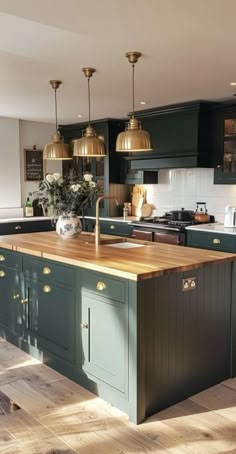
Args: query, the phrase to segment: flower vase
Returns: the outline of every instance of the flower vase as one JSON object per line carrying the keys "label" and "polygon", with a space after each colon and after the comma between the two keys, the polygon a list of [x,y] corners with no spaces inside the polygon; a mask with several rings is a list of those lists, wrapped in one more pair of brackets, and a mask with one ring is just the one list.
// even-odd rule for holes
{"label": "flower vase", "polygon": [[82,229],[82,224],[80,218],[74,213],[62,213],[64,214],[60,215],[56,223],[56,232],[64,239],[70,239],[75,238],[81,233]]}

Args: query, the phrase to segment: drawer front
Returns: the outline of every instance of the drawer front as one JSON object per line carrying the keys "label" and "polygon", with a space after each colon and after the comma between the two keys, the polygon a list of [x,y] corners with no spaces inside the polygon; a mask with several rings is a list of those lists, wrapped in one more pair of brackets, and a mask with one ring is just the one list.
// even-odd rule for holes
{"label": "drawer front", "polygon": [[232,252],[232,253],[236,251],[236,235],[225,234],[208,232],[193,232],[187,231],[187,246],[195,246],[200,248],[204,248],[223,251],[228,252]]}
{"label": "drawer front", "polygon": [[133,228],[132,231],[132,235],[130,235],[134,238],[147,241],[153,241],[153,232],[142,230],[137,229]]}
{"label": "drawer front", "polygon": [[124,222],[112,222],[101,221],[100,225],[101,229],[101,233],[108,234],[118,235],[125,236],[130,236],[131,232],[131,226]]}
{"label": "drawer front", "polygon": [[66,266],[58,264],[52,261],[39,259],[35,259],[31,257],[24,257],[23,265],[24,271],[27,277],[33,279],[50,280],[73,287],[74,287],[75,283],[75,269]]}
{"label": "drawer front", "polygon": [[125,303],[125,281],[107,277],[108,276],[101,273],[96,273],[90,272],[83,270],[82,273],[82,289],[92,292],[97,295],[104,297],[108,297],[112,299],[120,302]]}
{"label": "drawer front", "polygon": [[2,248],[0,248],[0,269],[3,267],[8,267],[16,270],[20,270],[22,265],[22,257],[19,253]]}
{"label": "drawer front", "polygon": [[29,233],[33,232],[44,231],[55,230],[55,226],[53,225],[52,224],[50,220],[46,220],[44,221],[35,221],[13,222],[1,224],[0,225],[0,235],[4,235],[22,233]]}

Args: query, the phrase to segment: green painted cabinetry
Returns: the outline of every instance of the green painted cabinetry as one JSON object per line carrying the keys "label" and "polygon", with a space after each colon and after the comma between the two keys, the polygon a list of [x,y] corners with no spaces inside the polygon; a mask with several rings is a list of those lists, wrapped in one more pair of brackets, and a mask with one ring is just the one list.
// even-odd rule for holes
{"label": "green painted cabinetry", "polygon": [[0,321],[0,333],[3,337],[21,334],[23,321],[22,317],[21,296],[22,292],[21,291],[22,281],[21,277],[22,267],[22,258],[19,254],[2,249],[0,249]]}
{"label": "green painted cabinetry", "polygon": [[[231,276],[235,270],[231,263],[210,264],[183,272],[175,272],[137,281],[79,267],[75,267],[38,257],[2,249],[0,253],[0,270],[11,274],[0,277],[0,334],[22,348],[126,412],[134,423],[139,423],[150,415],[225,379],[236,373],[234,343],[236,310],[234,306],[235,284],[231,288]],[[186,279],[195,283],[186,289]],[[13,297],[19,290],[19,297]]]}
{"label": "green painted cabinetry", "polygon": [[218,250],[224,252],[232,252],[232,253],[236,252],[236,235],[226,233],[210,232],[191,230],[187,230],[187,246],[206,249]]}
{"label": "green painted cabinetry", "polygon": [[26,322],[24,333],[24,337],[30,344],[47,350],[47,351],[73,363],[75,359],[75,272],[73,268],[58,264],[51,261],[24,256],[23,262],[25,293],[24,304],[24,318]]}
{"label": "green painted cabinetry", "polygon": [[[128,222],[119,221],[110,219],[106,220],[100,220],[100,225],[101,233],[104,234],[116,235],[124,237],[128,237],[131,236],[132,229]],[[85,231],[92,232],[94,232],[95,222],[95,218],[93,219],[86,219],[84,220],[85,226]]]}

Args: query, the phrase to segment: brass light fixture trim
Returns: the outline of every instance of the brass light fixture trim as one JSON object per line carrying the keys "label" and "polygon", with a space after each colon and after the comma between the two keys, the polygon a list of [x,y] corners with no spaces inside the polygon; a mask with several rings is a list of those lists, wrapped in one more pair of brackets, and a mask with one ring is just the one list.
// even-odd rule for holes
{"label": "brass light fixture trim", "polygon": [[141,123],[135,118],[134,111],[134,68],[139,59],[143,55],[139,52],[135,51],[130,51],[125,54],[125,56],[132,65],[132,115],[130,121],[129,121],[125,131],[120,133],[117,138],[116,145],[116,152],[137,152],[150,151],[152,150],[149,133],[141,129]]}
{"label": "brass light fixture trim", "polygon": [[87,157],[96,157],[105,156],[106,154],[104,141],[99,137],[98,138],[94,129],[91,125],[90,118],[90,79],[96,70],[95,68],[87,67],[83,67],[82,71],[87,79],[88,83],[88,100],[89,120],[88,125],[84,133],[83,137],[74,141],[74,145],[73,154],[74,156]]}
{"label": "brass light fixture trim", "polygon": [[70,152],[69,145],[63,143],[63,141],[59,131],[58,132],[57,110],[57,90],[63,82],[59,80],[50,80],[49,83],[52,87],[54,89],[55,97],[55,123],[56,131],[54,135],[52,137],[52,142],[45,145],[43,153],[43,159],[48,160],[67,160],[72,159],[71,153]]}

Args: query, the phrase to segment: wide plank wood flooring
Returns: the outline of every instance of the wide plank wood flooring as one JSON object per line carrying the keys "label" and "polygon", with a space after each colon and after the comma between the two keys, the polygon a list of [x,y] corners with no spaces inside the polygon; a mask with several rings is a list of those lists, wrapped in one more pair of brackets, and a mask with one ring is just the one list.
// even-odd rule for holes
{"label": "wide plank wood flooring", "polygon": [[9,454],[130,454],[143,453],[202,454],[221,453],[236,454],[236,379],[230,379],[147,419],[143,424],[136,426],[128,421],[128,417],[123,413],[58,373],[49,368],[4,340],[0,337],[0,453]]}

